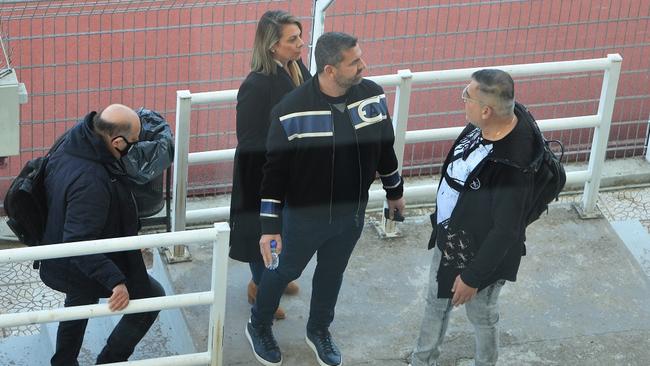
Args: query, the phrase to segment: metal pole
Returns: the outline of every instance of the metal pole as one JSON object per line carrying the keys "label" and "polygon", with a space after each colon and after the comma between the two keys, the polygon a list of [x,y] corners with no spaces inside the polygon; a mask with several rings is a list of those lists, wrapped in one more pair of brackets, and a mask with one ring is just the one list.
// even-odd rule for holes
{"label": "metal pole", "polygon": [[[400,83],[396,88],[396,94],[395,99],[393,120],[392,120],[395,138],[393,147],[398,161],[398,169],[401,175],[403,164],[404,150],[409,111],[409,106],[412,88],[412,72],[408,69],[398,70],[397,74],[400,78]],[[397,230],[395,221],[386,218],[382,215],[381,225],[378,229],[380,236],[384,238],[389,237],[398,237],[402,234]],[[384,209],[388,208],[387,201],[384,201]]]}
{"label": "metal pole", "polygon": [[[174,161],[173,174],[173,210],[171,220],[171,231],[181,231],[185,230],[186,224],[186,208],[187,186],[189,143],[190,130],[191,94],[189,90],[181,90],[177,92],[177,106],[176,115]],[[172,252],[167,248],[164,253],[168,263],[174,263],[187,261],[191,260],[190,254],[185,245],[175,245]]]}
{"label": "metal pole", "polygon": [[332,4],[333,0],[315,0],[314,5],[313,24],[311,41],[309,46],[310,50],[310,72],[313,76],[316,72],[315,49],[316,43],[318,39],[324,32],[325,10]]}
{"label": "metal pole", "polygon": [[576,208],[582,218],[594,218],[602,216],[596,206],[606,152],[614,107],[622,60],[622,57],[618,54],[609,54],[607,57],[611,65],[605,70],[597,115],[601,123],[595,129],[589,161],[588,170],[590,179],[586,182],[583,195],[582,206]]}
{"label": "metal pole", "polygon": [[125,309],[118,311],[111,311],[106,304],[102,304],[75,306],[18,313],[8,313],[0,315],[0,328],[11,327],[32,324],[48,323],[58,321],[67,321],[125,314],[141,313],[156,310],[172,309],[192,306],[209,304],[212,299],[210,298],[211,292],[197,292],[187,294],[162,296],[161,297],[130,300],[129,304]]}
{"label": "metal pole", "polygon": [[398,161],[398,168],[401,174],[403,163],[405,140],[407,127],[411,93],[412,89],[412,75],[411,70],[407,69],[402,70],[398,70],[398,74],[401,79],[400,85],[397,87],[394,108],[393,127],[395,135],[394,148]]}
{"label": "metal pole", "polygon": [[645,145],[646,151],[645,158],[647,162],[650,162],[650,117],[649,115],[647,124],[646,141]]}
{"label": "metal pole", "polygon": [[4,56],[6,67],[4,68],[8,69],[11,69],[10,60],[9,55],[5,47],[5,45],[2,39],[2,35],[0,35],[0,46],[2,49],[2,51]]}
{"label": "metal pole", "polygon": [[210,324],[208,344],[210,348],[210,366],[223,366],[223,347],[225,316],[228,264],[228,253],[230,229],[226,223],[215,223],[213,227],[219,231],[213,243],[212,271],[211,286],[211,292],[213,296],[210,315]]}

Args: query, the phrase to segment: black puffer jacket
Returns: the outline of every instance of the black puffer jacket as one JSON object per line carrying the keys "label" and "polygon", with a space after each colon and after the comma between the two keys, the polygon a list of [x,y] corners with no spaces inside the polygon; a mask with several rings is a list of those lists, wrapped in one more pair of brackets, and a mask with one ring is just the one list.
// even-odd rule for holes
{"label": "black puffer jacket", "polygon": [[[92,131],[92,121],[95,111],[86,116],[84,120],[71,129],[62,145],[51,156],[47,165],[45,183],[48,207],[48,218],[44,235],[44,244],[48,244],[100,239],[136,235],[138,230],[137,208],[131,193],[122,182],[124,175],[115,169],[116,158],[109,152],[103,140]],[[113,287],[121,283],[127,284],[132,298],[138,297],[137,291],[149,283],[140,250],[90,255],[47,260],[41,261],[40,276],[44,283],[54,289],[65,293],[73,291],[109,296]]]}
{"label": "black puffer jacket", "polygon": [[[299,209],[315,218],[332,221],[333,167],[337,146],[331,107],[320,90],[317,75],[286,96],[271,112],[271,122],[267,144],[267,161],[265,165],[261,191],[262,200],[260,213],[263,234],[281,234],[280,210],[284,204]],[[368,197],[368,190],[378,172],[389,199],[399,199],[403,192],[403,183],[398,171],[398,162],[393,148],[394,134],[383,88],[371,81],[364,78],[359,85],[351,87],[346,96],[346,109],[354,128],[359,162],[359,198],[357,214],[363,214]]]}

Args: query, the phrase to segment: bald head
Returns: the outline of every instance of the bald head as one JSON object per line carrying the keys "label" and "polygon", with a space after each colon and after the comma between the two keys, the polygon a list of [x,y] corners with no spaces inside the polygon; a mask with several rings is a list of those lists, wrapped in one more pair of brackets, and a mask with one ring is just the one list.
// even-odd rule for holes
{"label": "bald head", "polygon": [[120,104],[112,104],[105,108],[101,113],[101,117],[106,120],[110,121],[114,121],[118,124],[127,124],[132,125],[136,123],[139,124],[139,118],[137,114],[130,108],[124,105]]}
{"label": "bald head", "polygon": [[138,115],[133,110],[126,106],[121,104],[113,104],[96,114],[94,121],[94,127],[97,132],[107,136],[108,138],[130,133],[133,129],[139,131],[140,124]]}
{"label": "bald head", "polygon": [[130,108],[121,104],[112,104],[107,107],[95,115],[93,122],[95,132],[102,136],[105,140],[111,151],[114,156],[118,157],[133,143],[138,141],[141,126],[139,116]]}

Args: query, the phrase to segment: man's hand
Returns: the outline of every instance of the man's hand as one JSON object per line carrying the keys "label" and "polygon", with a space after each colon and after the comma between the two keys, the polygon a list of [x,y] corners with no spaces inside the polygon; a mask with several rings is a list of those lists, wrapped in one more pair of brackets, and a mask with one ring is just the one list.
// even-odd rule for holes
{"label": "man's hand", "polygon": [[477,293],[477,289],[470,287],[464,283],[459,274],[456,278],[451,291],[454,293],[452,300],[453,305],[458,306],[466,303],[470,301]]}
{"label": "man's hand", "polygon": [[394,214],[397,210],[403,217],[404,215],[405,205],[405,201],[403,197],[400,198],[395,200],[389,200],[387,201],[389,210],[389,219],[393,220],[394,218]]}
{"label": "man's hand", "polygon": [[126,286],[123,284],[119,284],[113,288],[111,297],[108,300],[109,309],[112,311],[118,311],[122,310],[128,306],[129,300],[129,293]]}
{"label": "man's hand", "polygon": [[264,262],[265,266],[268,267],[272,261],[270,244],[271,240],[275,240],[277,243],[276,249],[276,253],[279,254],[282,250],[282,240],[280,234],[265,234],[261,236],[259,243],[260,247],[260,251],[262,255]]}

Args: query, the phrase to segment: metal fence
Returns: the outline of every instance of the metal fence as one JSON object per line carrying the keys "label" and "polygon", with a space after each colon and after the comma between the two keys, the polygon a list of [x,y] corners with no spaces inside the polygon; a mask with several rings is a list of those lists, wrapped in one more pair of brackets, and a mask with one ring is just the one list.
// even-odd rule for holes
{"label": "metal fence", "polygon": [[[608,58],[496,66],[500,69],[508,71],[513,77],[539,77],[543,76],[595,72],[602,76],[602,85],[597,102],[597,113],[538,120],[541,131],[572,131],[578,129],[588,129],[593,140],[589,141],[589,164],[586,169],[567,172],[567,185],[584,184],[582,203],[576,207],[582,218],[592,218],[600,215],[596,205],[602,172],[620,75],[622,58],[619,54],[609,54]],[[393,108],[393,125],[395,132],[394,146],[400,169],[404,169],[404,153],[409,146],[432,142],[440,143],[454,140],[462,130],[464,126],[413,130],[407,130],[409,111],[414,88],[419,85],[435,86],[442,83],[466,81],[477,68],[465,68],[440,71],[411,72],[408,68],[397,73],[372,77],[382,87],[396,87],[396,99]],[[178,148],[175,155],[172,230],[185,230],[186,223],[197,223],[227,220],[229,213],[228,206],[186,210],[187,187],[183,184],[187,179],[188,166],[215,163],[232,160],[234,156],[233,149],[188,153],[187,149]],[[179,91],[177,97],[176,146],[187,146],[192,107],[213,103],[226,103],[235,99],[236,89],[203,93],[191,93],[187,91]],[[431,198],[436,196],[437,182],[424,182],[405,185],[404,195],[409,203],[431,202]],[[384,189],[370,190],[368,206],[374,208],[385,201]],[[383,219],[381,230],[388,236],[395,236],[394,223]],[[182,260],[188,257],[182,246],[175,246],[172,260]]]}
{"label": "metal fence", "polygon": [[202,365],[219,366],[223,365],[223,347],[228,267],[228,247],[230,229],[226,223],[217,223],[211,228],[172,233],[168,233],[56,244],[40,247],[5,249],[0,260],[0,264],[67,257],[148,248],[181,243],[187,245],[211,242],[213,246],[212,260],[211,287],[208,291],[196,292],[135,300],[131,300],[125,309],[112,312],[106,304],[87,305],[13,313],[0,314],[0,328],[11,327],[22,325],[48,323],[115,315],[139,313],[155,310],[162,310],[201,305],[209,305],[208,348],[205,352],[154,358],[145,360],[120,362],[119,365],[172,365],[176,366],[187,365]]}
{"label": "metal fence", "polygon": [[[256,22],[264,11],[277,8],[290,11],[302,21],[306,41],[310,39],[314,2],[294,0],[282,1],[192,1],[148,0],[136,2],[123,0],[65,1],[0,2],[0,27],[12,53],[12,64],[29,91],[29,102],[21,107],[21,156],[11,157],[0,170],[0,199],[26,160],[43,154],[57,137],[89,111],[114,102],[161,111],[173,125],[176,90],[188,89],[197,92],[237,88],[247,74]],[[334,0],[325,13],[325,30],[345,31],[358,36],[372,75],[388,74],[407,68],[416,71],[594,58],[610,53],[620,53],[624,59],[608,149],[608,159],[642,155],[650,109],[650,92],[647,87],[650,76],[650,2],[641,0],[612,1],[562,0],[516,1]],[[517,78],[517,95],[539,119],[596,113],[601,77],[597,73]],[[416,86],[410,102],[409,130],[456,126],[465,122],[458,96],[459,81],[431,86]],[[206,105],[192,111],[190,152],[231,148],[236,146],[234,104]],[[227,190],[231,182],[232,162],[190,167],[189,192],[210,194]],[[436,172],[449,144],[437,142],[410,145],[405,153],[405,174],[426,175]],[[568,146],[567,161],[586,161],[592,137],[589,129],[552,133]],[[389,105],[393,103],[394,91],[388,87]]]}
{"label": "metal fence", "polygon": [[[192,0],[172,1],[151,0],[139,1],[113,0],[79,1],[58,1],[0,2],[0,29],[11,52],[11,63],[16,69],[20,81],[26,84],[29,94],[29,102],[21,107],[21,155],[9,158],[0,169],[0,202],[10,182],[27,160],[44,154],[55,139],[89,112],[112,103],[122,103],[135,108],[143,106],[160,112],[174,124],[176,90],[206,91],[237,88],[248,72],[255,27],[258,19],[266,10],[280,8],[292,12],[303,23],[307,39],[310,33],[312,4],[307,1],[264,1],[230,0],[206,1]],[[234,105],[207,106],[193,113],[191,152],[236,146]],[[194,190],[227,186],[231,181],[232,163],[223,165],[207,166],[191,171],[191,186]]]}
{"label": "metal fence", "polygon": [[[399,69],[409,68],[413,71],[437,70],[597,58],[609,53],[620,53],[624,60],[608,147],[608,158],[621,158],[642,155],[650,112],[650,90],[647,86],[650,79],[650,1],[629,1],[548,0],[538,1],[503,0],[495,1],[430,1],[414,0],[392,1],[336,1],[326,10],[325,31],[343,31],[359,35],[365,58],[373,75],[392,73]],[[537,119],[544,119],[596,113],[602,77],[597,74],[576,74],[516,78],[516,97],[531,109]],[[464,113],[458,96],[459,83],[414,88],[410,107],[409,130],[461,125],[464,121]],[[439,143],[413,145],[405,153],[405,173],[415,175],[436,173],[449,145]],[[589,129],[554,133],[553,137],[562,140],[567,148],[566,161],[586,161],[591,139]]]}

